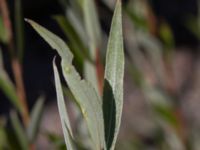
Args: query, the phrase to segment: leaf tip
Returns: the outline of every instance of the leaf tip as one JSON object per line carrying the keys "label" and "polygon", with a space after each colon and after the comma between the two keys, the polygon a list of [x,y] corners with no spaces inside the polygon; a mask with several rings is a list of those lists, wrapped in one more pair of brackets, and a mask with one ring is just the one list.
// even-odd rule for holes
{"label": "leaf tip", "polygon": [[27,18],[24,18],[24,21],[28,23],[31,23],[31,20]]}
{"label": "leaf tip", "polygon": [[38,24],[34,21],[30,19],[26,18],[24,18],[24,21],[28,23],[29,24],[34,28],[35,24],[36,25]]}

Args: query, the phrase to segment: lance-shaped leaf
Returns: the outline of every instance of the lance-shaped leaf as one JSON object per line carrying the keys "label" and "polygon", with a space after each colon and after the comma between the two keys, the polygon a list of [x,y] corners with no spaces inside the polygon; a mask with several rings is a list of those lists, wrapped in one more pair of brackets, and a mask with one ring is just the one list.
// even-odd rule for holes
{"label": "lance-shaped leaf", "polygon": [[[115,127],[114,134],[113,132],[111,127],[110,130],[108,136],[113,137],[111,147],[110,144],[109,145],[111,139],[107,136],[106,139],[110,141],[107,141],[106,140],[107,145],[107,149],[114,149],[121,122],[121,118],[123,105],[123,87],[124,67],[124,54],[123,47],[122,26],[122,21],[121,6],[121,2],[122,1],[118,0],[115,10],[112,22],[109,40],[108,43],[106,60],[105,79],[108,82],[112,89],[115,101],[115,105],[113,105],[113,107],[115,106],[116,108],[116,114],[114,114],[111,110],[110,114],[110,118],[114,117],[111,115],[116,115]],[[104,102],[109,104],[111,99],[107,99],[107,102],[105,99]],[[105,124],[105,128],[109,128],[110,124]],[[104,117],[106,113],[108,113],[109,112],[104,112]],[[114,110],[114,108],[110,108],[110,109]],[[105,105],[104,103],[103,106]]]}
{"label": "lance-shaped leaf", "polygon": [[29,125],[27,129],[27,134],[30,142],[32,143],[35,139],[37,135],[41,119],[44,105],[44,97],[39,97],[39,98],[34,106],[32,111],[31,112],[31,119],[29,123]]}
{"label": "lance-shaped leaf", "polygon": [[116,108],[115,99],[113,93],[112,88],[107,80],[106,79],[104,83],[103,100],[103,112],[104,118],[105,134],[105,138],[107,149],[109,150],[112,144],[114,136],[116,123]]}
{"label": "lance-shaped leaf", "polygon": [[68,150],[73,150],[73,145],[71,139],[72,136],[73,138],[72,131],[70,124],[69,119],[67,112],[67,110],[65,106],[64,98],[62,88],[60,79],[57,68],[55,64],[55,61],[53,64],[55,80],[56,89],[57,97],[58,108],[61,121],[61,123],[63,130],[66,146]]}
{"label": "lance-shaped leaf", "polygon": [[18,111],[20,111],[21,114],[22,112],[22,107],[19,102],[18,99],[15,87],[13,83],[11,81],[5,70],[3,66],[3,59],[1,51],[1,48],[0,50],[0,90],[2,90],[7,98],[11,101],[11,103],[15,106]]}
{"label": "lance-shaped leaf", "polygon": [[76,30],[73,25],[67,17],[57,15],[57,16],[52,17],[55,19],[62,30],[63,32],[69,40],[69,41],[71,45],[70,49],[72,47],[74,51],[73,52],[73,53],[75,57],[76,58],[81,62],[83,62],[83,59],[86,58],[91,61],[91,59],[89,55],[88,50],[86,50],[86,48],[84,44],[80,38]]}
{"label": "lance-shaped leaf", "polygon": [[72,64],[73,55],[72,54],[66,44],[57,36],[36,23],[32,21],[28,20],[28,21],[37,32],[52,46],[52,48],[56,49],[60,55],[62,59],[62,68],[65,79],[67,82],[69,87],[75,98],[80,106],[82,112],[86,121],[92,140],[94,144],[94,149],[100,150],[103,149],[104,145],[104,129],[103,118],[102,103],[97,94],[95,90],[90,83],[86,82],[85,80],[81,80],[80,76]]}
{"label": "lance-shaped leaf", "polygon": [[99,48],[101,41],[101,35],[100,24],[98,18],[97,12],[96,11],[96,7],[94,3],[94,0],[84,0],[83,3],[83,10],[85,25],[87,33],[89,40],[88,45],[89,43],[90,50],[90,54],[93,60],[95,58],[96,50],[97,49]]}
{"label": "lance-shaped leaf", "polygon": [[20,146],[22,150],[27,150],[28,148],[28,143],[29,145],[26,134],[23,128],[17,115],[16,112],[11,112],[11,122],[16,136],[19,142]]}
{"label": "lance-shaped leaf", "polygon": [[62,65],[63,73],[65,78],[67,82],[69,87],[78,103],[79,104],[84,117],[86,120],[87,125],[92,139],[95,147],[94,148],[99,150],[104,148],[104,134],[103,118],[102,103],[97,94],[95,89],[94,89],[90,83],[84,80],[81,80],[80,76],[77,72],[73,66],[67,67],[63,61]]}
{"label": "lance-shaped leaf", "polygon": [[64,59],[66,63],[71,65],[72,63],[73,55],[69,49],[65,42],[56,35],[46,29],[35,22],[29,19],[25,19],[27,22],[31,24],[31,25],[39,34],[53,49],[57,50],[58,54],[63,58],[63,61]]}
{"label": "lance-shaped leaf", "polygon": [[5,71],[0,69],[0,88],[12,103],[21,113],[22,111],[22,107],[18,101],[18,99],[15,88],[13,84],[10,80],[6,72]]}
{"label": "lance-shaped leaf", "polygon": [[[96,56],[98,52],[100,49],[101,39],[102,41],[100,25],[98,17],[97,11],[94,0],[84,0],[83,3],[83,14],[86,31],[89,41],[88,40],[89,53],[93,61],[96,61]],[[84,75],[87,80],[90,81],[95,88],[97,92],[99,92],[98,85],[98,78],[95,66],[91,63],[87,61],[85,61],[84,67]],[[100,96],[100,93],[99,94]]]}

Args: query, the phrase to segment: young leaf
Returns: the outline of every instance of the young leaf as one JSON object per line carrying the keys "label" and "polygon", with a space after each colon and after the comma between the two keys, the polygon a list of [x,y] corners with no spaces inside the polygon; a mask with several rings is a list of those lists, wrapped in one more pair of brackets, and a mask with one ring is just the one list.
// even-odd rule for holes
{"label": "young leaf", "polygon": [[[124,55],[123,46],[122,27],[121,1],[119,0],[118,0],[116,6],[112,22],[109,40],[108,43],[106,60],[105,79],[106,80],[107,80],[110,85],[112,89],[115,101],[116,107],[116,119],[114,136],[111,147],[107,145],[107,149],[114,149],[117,138],[118,133],[119,131],[121,120],[122,111],[123,103],[123,87],[124,67]],[[109,141],[107,141],[106,140],[108,145]],[[105,101],[104,101],[106,103],[110,103]],[[105,111],[104,114],[106,113]]]}
{"label": "young leaf", "polygon": [[40,123],[43,109],[44,103],[44,97],[40,97],[37,101],[33,108],[33,110],[31,112],[31,119],[29,123],[29,125],[27,129],[27,134],[30,142],[33,142],[36,137],[37,133],[37,132],[39,128]]}
{"label": "young leaf", "polygon": [[11,112],[11,119],[12,125],[14,129],[15,134],[16,136],[19,141],[20,146],[22,150],[27,150],[28,148],[28,141],[26,135],[22,126],[16,113],[17,112]]}
{"label": "young leaf", "polygon": [[95,89],[92,86],[92,85],[84,80],[81,80],[80,76],[72,64],[73,55],[72,54],[67,46],[59,37],[52,33],[47,30],[36,23],[32,21],[28,20],[28,21],[33,27],[50,45],[57,50],[60,55],[62,59],[62,68],[65,79],[67,81],[68,85],[79,105],[86,120],[87,125],[92,139],[95,147],[95,149],[101,150],[104,146],[104,129],[103,118],[102,103],[97,94]]}
{"label": "young leaf", "polygon": [[53,64],[55,80],[56,89],[57,97],[58,108],[60,117],[63,130],[65,141],[67,149],[72,150],[73,150],[73,146],[72,144],[71,137],[73,137],[72,131],[69,120],[66,107],[65,106],[64,98],[62,88],[60,79],[57,68],[55,64],[55,61]]}

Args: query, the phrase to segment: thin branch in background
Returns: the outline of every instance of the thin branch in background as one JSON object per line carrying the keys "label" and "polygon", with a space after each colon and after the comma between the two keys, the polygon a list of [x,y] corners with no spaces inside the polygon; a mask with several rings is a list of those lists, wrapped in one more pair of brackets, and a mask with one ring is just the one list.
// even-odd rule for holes
{"label": "thin branch in background", "polygon": [[9,41],[11,41],[13,36],[12,33],[12,27],[9,17],[9,13],[7,5],[5,0],[0,0],[0,11],[3,18],[3,22],[6,29],[8,33],[8,37]]}
{"label": "thin branch in background", "polygon": [[22,75],[22,68],[20,63],[18,59],[14,58],[12,60],[12,67],[13,71],[16,84],[16,88],[18,97],[21,104],[23,108],[22,118],[23,120],[24,125],[27,127],[29,122],[29,114],[28,107],[26,99],[25,89],[24,87]]}
{"label": "thin branch in background", "polygon": [[13,75],[14,73],[14,78],[16,83],[16,87],[17,93],[19,100],[19,102],[22,106],[23,107],[22,118],[24,124],[27,128],[29,121],[29,117],[28,106],[27,104],[25,90],[23,82],[22,73],[22,68],[20,63],[17,57],[15,56],[14,49],[13,37],[12,26],[9,15],[8,7],[6,1],[4,0],[0,0],[0,11],[3,18],[3,21],[6,29],[8,33],[8,48],[10,52],[11,56]]}

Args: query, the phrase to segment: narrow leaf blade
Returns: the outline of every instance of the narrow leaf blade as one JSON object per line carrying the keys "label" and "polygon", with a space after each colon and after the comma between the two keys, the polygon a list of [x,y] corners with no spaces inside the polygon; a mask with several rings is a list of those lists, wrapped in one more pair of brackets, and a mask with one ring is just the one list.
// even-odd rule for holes
{"label": "narrow leaf blade", "polygon": [[107,80],[106,79],[104,83],[103,100],[103,111],[104,119],[105,133],[105,137],[107,148],[108,150],[111,147],[114,137],[116,122],[116,108],[115,99],[113,93],[112,88]]}
{"label": "narrow leaf blade", "polygon": [[95,57],[95,53],[97,48],[99,48],[101,41],[101,34],[100,25],[97,12],[96,10],[96,6],[95,5],[94,0],[84,0],[83,5],[83,10],[85,25],[86,29],[89,39],[90,54],[93,60]]}
{"label": "narrow leaf blade", "polygon": [[77,102],[80,106],[82,112],[87,124],[89,131],[95,147],[93,148],[98,149],[102,149],[104,146],[104,131],[103,118],[102,103],[97,94],[96,91],[90,83],[84,80],[81,80],[80,76],[76,70],[73,66],[67,67],[63,62],[62,64],[63,74],[67,83]]}
{"label": "narrow leaf blade", "polygon": [[21,105],[20,104],[18,100],[18,98],[15,88],[14,84],[12,83],[5,70],[3,66],[3,55],[2,57],[1,48],[0,51],[0,90],[2,90],[7,98],[11,101],[11,102],[16,108],[20,113],[22,113],[22,109],[23,110]]}
{"label": "narrow leaf blade", "polygon": [[40,97],[37,101],[33,108],[33,110],[31,112],[31,119],[29,123],[29,125],[27,129],[27,134],[30,142],[33,142],[36,137],[39,127],[42,115],[42,113],[44,106],[44,97]]}
{"label": "narrow leaf blade", "polygon": [[54,61],[53,65],[55,80],[56,89],[57,97],[58,108],[60,117],[63,130],[65,141],[67,149],[72,150],[73,150],[73,145],[72,143],[71,138],[72,136],[73,138],[72,131],[69,120],[68,113],[67,115],[67,110],[65,106],[64,98],[62,88],[60,79],[57,68],[55,64],[55,63]]}
{"label": "narrow leaf blade", "polygon": [[111,147],[108,147],[108,149],[114,149],[121,122],[121,118],[123,105],[123,87],[124,67],[124,55],[123,46],[122,27],[122,17],[121,6],[121,2],[122,1],[118,0],[116,6],[112,22],[110,34],[108,43],[106,61],[105,78],[111,86],[113,91],[114,96],[116,105],[116,121],[114,137]]}
{"label": "narrow leaf blade", "polygon": [[25,133],[23,128],[16,113],[15,112],[11,112],[11,120],[14,130],[16,136],[19,141],[20,146],[22,150],[27,150],[28,148],[28,141],[26,135],[26,133]]}
{"label": "narrow leaf blade", "polygon": [[49,31],[35,22],[29,19],[26,19],[26,20],[38,33],[53,49],[57,50],[57,51],[62,58],[69,64],[71,64],[72,63],[73,55],[66,44],[65,43],[61,38]]}

